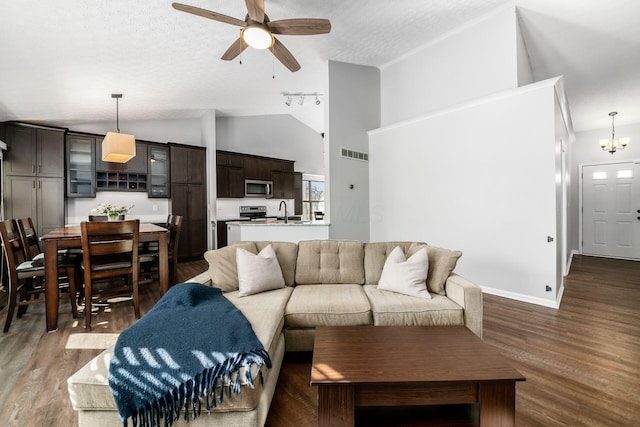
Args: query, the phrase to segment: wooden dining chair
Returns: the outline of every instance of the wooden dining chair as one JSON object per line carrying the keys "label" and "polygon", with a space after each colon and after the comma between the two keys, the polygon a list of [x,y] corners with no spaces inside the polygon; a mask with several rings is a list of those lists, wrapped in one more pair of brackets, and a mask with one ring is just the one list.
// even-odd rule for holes
{"label": "wooden dining chair", "polygon": [[[169,282],[170,287],[176,283],[177,260],[178,246],[183,218],[184,217],[179,215],[169,215],[165,227],[169,230],[168,243]],[[145,276],[145,283],[149,283],[158,277],[159,265],[159,251],[156,247],[141,253],[139,259],[141,266],[141,270]]]}
{"label": "wooden dining chair", "polygon": [[93,222],[81,222],[81,237],[83,252],[84,285],[85,303],[85,328],[91,329],[91,311],[92,299],[110,298],[119,294],[125,294],[132,297],[136,319],[140,317],[138,281],[139,266],[138,262],[139,220],[127,220],[123,221]]}
{"label": "wooden dining chair", "polygon": [[[13,220],[0,221],[0,234],[5,256],[9,281],[8,288],[8,299],[7,316],[3,332],[8,332],[16,307],[18,307],[17,317],[21,318],[29,304],[45,302],[44,298],[40,299],[39,295],[45,292],[44,279],[45,274],[44,267],[44,257],[41,262],[25,259],[26,251],[17,221]],[[60,265],[58,273],[60,277],[59,284],[59,289],[68,289],[68,294],[71,304],[73,317],[77,318],[76,291],[76,281],[74,275],[74,269],[72,265]]]}
{"label": "wooden dining chair", "polygon": [[[34,265],[39,266],[44,264],[44,254],[41,249],[40,240],[30,217],[15,220],[20,233],[25,254],[25,261],[33,261]],[[58,251],[58,262],[59,268],[71,266],[73,269],[76,288],[76,292],[81,295],[83,281],[81,267],[82,257],[82,253],[81,249],[62,249]]]}

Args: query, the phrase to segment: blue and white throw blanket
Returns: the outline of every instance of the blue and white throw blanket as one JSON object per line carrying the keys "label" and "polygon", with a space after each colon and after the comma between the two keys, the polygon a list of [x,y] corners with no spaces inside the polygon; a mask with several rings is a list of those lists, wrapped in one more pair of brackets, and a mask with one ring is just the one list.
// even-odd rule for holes
{"label": "blue and white throw blanket", "polygon": [[[252,387],[251,365],[272,367],[270,358],[244,315],[224,297],[219,289],[196,283],[184,283],[172,287],[146,315],[119,336],[111,360],[109,371],[109,385],[114,396],[124,426],[128,426],[128,419],[132,417],[133,425],[142,427],[169,426],[179,417],[182,409],[186,420],[199,416],[203,403],[209,411],[217,400],[222,404],[225,391],[229,398],[232,392],[238,394],[241,388],[240,368],[246,367],[244,380]],[[227,384],[216,396],[216,384]],[[259,381],[263,381],[261,369]]]}

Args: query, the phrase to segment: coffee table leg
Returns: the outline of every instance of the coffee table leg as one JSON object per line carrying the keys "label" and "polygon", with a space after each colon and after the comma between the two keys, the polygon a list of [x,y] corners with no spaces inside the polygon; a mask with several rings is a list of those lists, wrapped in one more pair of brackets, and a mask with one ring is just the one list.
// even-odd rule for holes
{"label": "coffee table leg", "polygon": [[505,382],[503,383],[486,383],[480,385],[480,426],[503,427],[511,427],[515,425],[515,382]]}
{"label": "coffee table leg", "polygon": [[354,390],[352,386],[348,385],[319,385],[318,390],[318,427],[350,427],[354,426],[355,420]]}

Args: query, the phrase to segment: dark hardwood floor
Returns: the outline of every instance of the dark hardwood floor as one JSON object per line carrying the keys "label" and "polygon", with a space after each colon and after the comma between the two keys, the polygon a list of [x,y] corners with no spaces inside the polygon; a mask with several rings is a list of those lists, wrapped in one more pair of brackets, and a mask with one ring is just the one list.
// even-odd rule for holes
{"label": "dark hardwood floor", "polygon": [[[528,380],[517,385],[516,421],[518,426],[640,426],[640,262],[576,256],[567,280],[561,308],[557,310],[488,295],[484,295],[484,340],[502,352]],[[71,335],[85,333],[81,319],[72,319],[67,301],[61,301],[59,331],[47,335],[44,331],[44,304],[33,305],[21,319],[14,319],[9,332],[0,336],[0,426],[77,426],[77,417],[70,404],[65,379],[102,350],[64,348]],[[311,354],[291,354],[286,356],[267,422],[270,427],[294,427],[315,426],[317,418],[316,390],[309,386]],[[430,426],[451,426],[474,425],[465,415],[471,408],[457,406],[450,408],[420,408],[413,410],[363,411],[359,425]],[[127,302],[114,305],[105,313],[101,308],[91,333],[117,333],[134,322],[133,307]],[[207,268],[204,260],[179,264],[178,280],[185,280]],[[142,292],[141,310],[144,315],[159,298],[158,286],[146,286]],[[2,309],[0,317],[2,323],[6,314]]]}

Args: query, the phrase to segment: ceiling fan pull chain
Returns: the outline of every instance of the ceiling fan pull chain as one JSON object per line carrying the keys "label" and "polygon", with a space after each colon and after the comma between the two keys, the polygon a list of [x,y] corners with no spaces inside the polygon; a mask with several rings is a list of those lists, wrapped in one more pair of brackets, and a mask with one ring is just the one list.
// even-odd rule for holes
{"label": "ceiling fan pull chain", "polygon": [[272,59],[272,79],[275,79],[275,62],[273,58]]}

